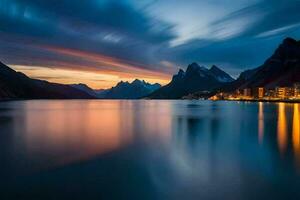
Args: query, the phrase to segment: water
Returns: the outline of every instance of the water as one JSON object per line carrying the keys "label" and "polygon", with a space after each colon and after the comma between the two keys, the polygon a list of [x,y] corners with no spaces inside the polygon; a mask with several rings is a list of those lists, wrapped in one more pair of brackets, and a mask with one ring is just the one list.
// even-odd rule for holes
{"label": "water", "polygon": [[0,103],[0,199],[171,199],[300,199],[300,104],[270,103],[223,102],[199,101],[89,101],[83,100],[69,101],[43,101],[17,101]]}

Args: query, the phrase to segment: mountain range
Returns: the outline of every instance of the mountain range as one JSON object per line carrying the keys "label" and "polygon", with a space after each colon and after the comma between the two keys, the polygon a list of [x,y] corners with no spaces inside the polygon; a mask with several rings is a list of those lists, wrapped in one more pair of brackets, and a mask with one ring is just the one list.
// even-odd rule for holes
{"label": "mountain range", "polygon": [[34,79],[28,78],[25,74],[15,71],[4,64],[0,62],[0,99],[88,99],[95,98],[87,93],[67,85],[52,83],[45,81]]}
{"label": "mountain range", "polygon": [[200,66],[196,63],[193,63],[188,66],[186,72],[181,69],[179,71],[176,75],[174,75],[170,83],[153,92],[153,93],[148,96],[148,98],[155,99],[177,99],[189,94],[196,92],[203,91],[207,91],[208,92],[220,87],[225,83],[235,81],[232,77],[222,70],[214,65],[209,69],[205,68],[207,67]]}
{"label": "mountain range", "polygon": [[194,96],[213,94],[218,91],[230,92],[238,89],[259,87],[272,88],[279,86],[291,86],[295,83],[300,81],[300,41],[290,38],[286,38],[269,58],[259,67],[242,72],[239,77],[235,80],[228,74],[215,65],[208,69],[195,63],[190,64],[185,71],[181,69],[172,78],[169,84],[162,86],[159,84],[151,84],[137,79],[130,83],[121,81],[115,86],[109,89],[94,90],[83,84],[76,84],[68,85],[60,84],[29,78],[24,73],[17,72],[0,62],[0,99],[90,99],[94,98],[109,99],[136,99],[140,98],[159,99],[179,99],[188,96]]}
{"label": "mountain range", "polygon": [[135,79],[132,83],[120,81],[116,86],[115,86],[109,89],[105,90],[96,91],[97,95],[98,98],[111,99],[138,99],[146,96],[153,92],[161,87],[161,85],[157,83],[153,84],[148,83],[143,80]]}
{"label": "mountain range", "polygon": [[0,62],[0,99],[93,99],[97,98],[106,99],[136,99],[144,97],[148,95],[162,86],[158,83],[152,84],[148,83],[143,80],[139,80],[137,79],[130,83],[121,81],[115,86],[109,89],[99,90],[94,90],[82,83],[69,85],[53,83],[41,80],[29,78],[25,74],[15,71],[4,64]]}
{"label": "mountain range", "polygon": [[[171,82],[167,85],[149,95],[149,98],[184,98],[187,96],[207,96],[212,95],[218,91],[228,92],[232,92],[238,89],[261,87],[270,88],[274,88],[278,86],[286,87],[291,86],[295,83],[300,81],[300,41],[290,38],[283,39],[283,41],[271,56],[259,67],[242,72],[236,80],[233,79],[227,74],[218,68],[214,66],[209,70],[194,63],[188,66],[187,71],[180,70],[178,74],[174,76]],[[203,94],[204,91],[208,91],[209,95],[206,93]]]}
{"label": "mountain range", "polygon": [[232,91],[238,89],[259,87],[272,88],[279,86],[291,86],[295,83],[300,81],[300,41],[297,41],[291,38],[286,38],[279,46],[270,58],[269,58],[260,66],[251,70],[247,70],[240,74],[239,78],[235,81],[228,84],[224,86],[221,90]]}
{"label": "mountain range", "polygon": [[98,95],[96,90],[94,90],[85,84],[81,83],[77,84],[70,84],[69,86],[73,87],[74,88],[82,91],[90,95],[91,96],[95,97],[96,98],[97,98],[97,94]]}

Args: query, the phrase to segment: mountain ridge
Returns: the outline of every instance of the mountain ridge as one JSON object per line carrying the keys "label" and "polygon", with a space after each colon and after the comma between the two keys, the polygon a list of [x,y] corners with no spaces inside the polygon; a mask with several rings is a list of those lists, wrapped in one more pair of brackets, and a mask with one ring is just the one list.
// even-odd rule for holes
{"label": "mountain ridge", "polygon": [[82,83],[77,83],[79,84],[70,84],[70,86],[79,90],[83,91],[88,94],[92,96],[97,98],[97,94],[96,91],[91,88],[87,85]]}
{"label": "mountain ridge", "polygon": [[6,65],[0,61],[0,98],[3,99],[90,99],[95,98],[84,92],[71,87],[71,86],[55,83],[51,83],[43,80],[33,79],[20,72],[17,72]]}
{"label": "mountain ridge", "polygon": [[229,92],[239,89],[260,87],[271,88],[278,86],[287,87],[291,86],[295,83],[300,81],[300,41],[288,37],[284,39],[274,52],[263,64],[258,67],[242,72],[236,81],[226,85],[219,90]]}
{"label": "mountain ridge", "polygon": [[222,79],[222,81],[231,81],[235,80],[222,70],[215,66],[212,66],[209,70],[205,67],[201,66],[194,62],[194,63],[189,64],[185,72],[180,68],[177,74],[173,75],[172,79],[170,83],[162,87],[148,96],[148,98],[155,99],[177,99],[182,97],[191,93],[202,91],[209,91],[214,89],[220,87],[223,82],[219,81]]}
{"label": "mountain ridge", "polygon": [[0,98],[17,99],[57,99],[96,98],[119,99],[136,99],[140,98],[161,99],[178,99],[196,93],[198,94],[215,93],[219,91],[230,92],[240,89],[259,87],[273,88],[277,86],[291,86],[295,83],[300,81],[300,42],[292,38],[285,38],[271,56],[261,65],[255,68],[243,71],[236,80],[217,66],[213,65],[209,69],[200,65],[195,62],[188,65],[185,71],[181,69],[175,74],[167,85],[163,86],[157,83],[153,84],[148,83],[143,80],[136,79],[130,83],[122,81],[118,82],[115,86],[109,89],[99,90],[93,90],[86,85],[81,83],[77,84],[67,85],[49,82],[41,80],[29,78],[23,73],[17,72],[0,62]]}
{"label": "mountain ridge", "polygon": [[151,84],[143,80],[135,79],[135,80],[130,83],[131,82],[125,81],[127,82],[122,81],[118,82],[115,86],[109,89],[103,90],[98,91],[100,92],[96,92],[98,98],[109,99],[138,99],[148,95],[155,90],[160,89],[161,85],[157,83]]}

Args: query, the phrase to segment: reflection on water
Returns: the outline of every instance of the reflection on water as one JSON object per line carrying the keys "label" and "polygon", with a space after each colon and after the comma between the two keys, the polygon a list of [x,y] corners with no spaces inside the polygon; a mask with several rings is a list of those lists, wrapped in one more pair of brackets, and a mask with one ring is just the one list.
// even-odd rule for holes
{"label": "reflection on water", "polygon": [[296,163],[300,168],[300,126],[299,109],[299,104],[294,104],[293,119],[293,144],[295,155]]}
{"label": "reflection on water", "polygon": [[264,114],[263,107],[264,103],[260,102],[259,103],[259,107],[258,122],[259,139],[259,141],[260,145],[261,144],[263,143],[264,131]]}
{"label": "reflection on water", "polygon": [[33,199],[39,194],[46,194],[51,199],[69,199],[69,197],[81,199],[219,199],[296,199],[300,197],[300,137],[299,104],[192,101],[78,101],[21,101],[0,103],[0,177],[0,195],[5,192],[17,195],[15,199]]}
{"label": "reflection on water", "polygon": [[[24,145],[29,157],[39,157],[55,155],[61,155],[55,158],[55,163],[62,162],[68,162],[93,156],[100,153],[104,153],[118,148],[122,145],[128,143],[131,139],[131,135],[132,124],[127,116],[132,113],[125,113],[121,106],[132,106],[129,104],[105,104],[111,109],[102,109],[98,107],[92,102],[83,105],[79,104],[68,104],[57,101],[50,104],[34,104],[26,103],[25,108],[27,112],[23,123],[24,131],[19,130],[17,137],[24,137]],[[129,131],[120,135],[121,127]],[[15,123],[16,129],[20,127],[19,123]]]}
{"label": "reflection on water", "polygon": [[285,104],[283,103],[279,103],[278,114],[278,123],[277,127],[278,129],[277,133],[278,141],[279,148],[281,153],[284,153],[286,149],[287,143],[287,123],[285,109]]}
{"label": "reflection on water", "polygon": [[[16,117],[12,125],[17,151],[20,151],[33,161],[44,162],[48,160],[47,166],[52,165],[61,165],[76,161],[83,160],[119,149],[126,145],[132,143],[133,137],[140,137],[140,135],[133,135],[138,131],[145,130],[145,137],[148,134],[157,134],[158,130],[162,130],[160,137],[166,137],[165,133],[168,134],[169,120],[161,116],[153,117],[152,112],[156,113],[159,108],[150,104],[146,113],[141,112],[132,101],[105,101],[99,104],[97,101],[88,101],[84,104],[79,101],[70,102],[62,101],[55,101],[51,102],[37,101],[31,102],[27,101],[19,105],[24,112],[21,118]],[[165,111],[168,105],[160,110]],[[136,123],[137,119],[141,122]]]}

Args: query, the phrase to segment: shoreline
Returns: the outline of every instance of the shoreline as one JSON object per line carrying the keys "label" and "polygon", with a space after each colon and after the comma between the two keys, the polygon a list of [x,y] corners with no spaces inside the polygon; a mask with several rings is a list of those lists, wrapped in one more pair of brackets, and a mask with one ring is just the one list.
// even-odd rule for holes
{"label": "shoreline", "polygon": [[92,99],[75,99],[77,98],[71,99],[54,99],[56,98],[50,99],[19,99],[8,98],[4,99],[0,99],[0,103],[2,102],[17,101],[21,101],[40,100],[56,100],[54,101],[61,100],[151,100],[149,101],[158,100],[180,100],[188,100],[207,101],[227,101],[246,102],[257,102],[276,103],[300,103],[300,99],[294,100],[287,99],[285,100],[276,100],[258,99],[236,99],[238,100],[232,99],[222,99],[218,100],[202,99],[147,99],[143,98],[139,99],[100,99],[102,98],[96,99],[98,98]]}
{"label": "shoreline", "polygon": [[274,100],[258,99],[243,99],[235,100],[225,99],[223,100],[215,100],[218,101],[230,101],[245,102],[259,102],[274,103],[300,103],[300,99],[298,100],[288,100],[290,99],[282,100]]}

